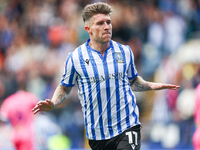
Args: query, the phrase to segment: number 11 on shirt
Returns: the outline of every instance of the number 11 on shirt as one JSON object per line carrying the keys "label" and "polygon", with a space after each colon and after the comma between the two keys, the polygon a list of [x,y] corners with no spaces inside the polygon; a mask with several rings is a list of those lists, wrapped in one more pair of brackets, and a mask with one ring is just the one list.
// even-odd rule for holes
{"label": "number 11 on shirt", "polygon": [[125,133],[128,137],[129,143],[130,144],[134,143],[133,142],[133,136],[135,136],[135,145],[138,145],[137,140],[137,136],[138,138],[137,132],[133,131],[129,131]]}

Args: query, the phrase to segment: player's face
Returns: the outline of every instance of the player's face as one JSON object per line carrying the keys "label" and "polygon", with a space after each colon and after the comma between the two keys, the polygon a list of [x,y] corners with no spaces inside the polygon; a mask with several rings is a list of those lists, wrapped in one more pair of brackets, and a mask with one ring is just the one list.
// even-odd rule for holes
{"label": "player's face", "polygon": [[102,43],[106,43],[110,41],[111,40],[112,32],[112,28],[111,19],[109,15],[103,14],[97,14],[95,15],[94,15],[91,21],[91,24],[88,30],[89,35],[90,33],[90,38],[96,41],[97,42]]}

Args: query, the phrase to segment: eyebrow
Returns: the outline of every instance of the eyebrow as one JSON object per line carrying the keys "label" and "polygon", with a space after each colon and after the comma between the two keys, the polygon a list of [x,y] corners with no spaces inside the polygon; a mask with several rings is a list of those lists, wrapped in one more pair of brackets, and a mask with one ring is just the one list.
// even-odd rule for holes
{"label": "eyebrow", "polygon": [[102,20],[96,21],[96,23],[103,22],[105,22],[110,21],[111,23],[111,19],[105,19],[107,20]]}

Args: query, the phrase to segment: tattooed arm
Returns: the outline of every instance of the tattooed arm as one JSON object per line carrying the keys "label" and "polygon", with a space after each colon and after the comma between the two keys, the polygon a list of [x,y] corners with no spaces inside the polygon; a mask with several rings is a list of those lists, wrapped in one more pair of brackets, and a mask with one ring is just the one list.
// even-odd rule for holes
{"label": "tattooed arm", "polygon": [[175,90],[179,88],[180,86],[170,84],[160,83],[149,82],[144,80],[144,79],[141,78],[143,77],[138,76],[132,80],[130,80],[130,84],[132,88],[133,91],[144,91],[155,90],[170,89]]}
{"label": "tattooed arm", "polygon": [[60,104],[66,100],[72,88],[73,87],[66,87],[60,84],[59,84],[54,93],[53,98],[52,96],[52,101],[54,104],[56,106]]}
{"label": "tattooed arm", "polygon": [[44,100],[46,101],[39,101],[36,105],[32,110],[33,113],[35,114],[39,112],[40,111],[49,111],[56,107],[56,106],[60,104],[66,100],[72,88],[73,87],[66,87],[60,84],[59,84],[56,89],[51,100],[49,99]]}

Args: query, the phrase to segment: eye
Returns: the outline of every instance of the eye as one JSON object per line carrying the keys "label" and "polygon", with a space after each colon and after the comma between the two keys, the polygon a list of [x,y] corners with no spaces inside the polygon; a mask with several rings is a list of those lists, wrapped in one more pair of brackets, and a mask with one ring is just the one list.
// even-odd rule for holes
{"label": "eye", "polygon": [[107,24],[111,24],[111,20],[109,20],[108,19]]}
{"label": "eye", "polygon": [[97,22],[97,25],[103,25],[104,23],[102,20],[101,22]]}

